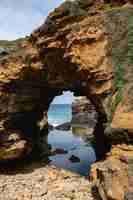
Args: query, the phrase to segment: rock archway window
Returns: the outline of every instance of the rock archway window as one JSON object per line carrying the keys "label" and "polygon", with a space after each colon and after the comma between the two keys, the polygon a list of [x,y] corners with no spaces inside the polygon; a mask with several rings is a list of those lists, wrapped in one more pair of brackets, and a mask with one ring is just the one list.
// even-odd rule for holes
{"label": "rock archway window", "polygon": [[75,97],[73,92],[63,92],[63,94],[54,98],[49,107],[48,114],[49,131],[47,139],[47,143],[51,147],[50,151],[50,155],[49,157],[50,163],[60,168],[64,168],[81,174],[83,175],[87,175],[89,166],[94,162],[95,162],[96,158],[95,152],[90,142],[93,137],[93,132],[96,125],[97,119],[97,114],[94,107],[90,102],[85,96],[81,96]]}

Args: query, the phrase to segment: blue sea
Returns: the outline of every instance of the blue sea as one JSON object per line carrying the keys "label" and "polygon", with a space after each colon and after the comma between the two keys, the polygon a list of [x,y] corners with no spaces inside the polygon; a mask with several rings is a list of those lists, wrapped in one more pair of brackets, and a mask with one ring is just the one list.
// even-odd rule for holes
{"label": "blue sea", "polygon": [[[51,153],[49,157],[50,162],[49,163],[50,165],[54,165],[59,168],[63,168],[85,176],[87,176],[88,175],[91,164],[95,162],[96,161],[96,157],[95,152],[92,146],[87,137],[87,135],[80,131],[79,126],[78,128],[78,132],[75,131],[74,132],[72,126],[71,129],[67,131],[58,130],[55,128],[49,132],[47,142],[50,145],[52,153],[54,150],[54,154]],[[72,118],[72,113],[71,104],[51,104],[50,109],[49,107],[48,118],[49,124],[53,125],[55,127],[58,125],[62,124],[65,122],[70,122]]]}
{"label": "blue sea", "polygon": [[70,122],[72,118],[72,111],[71,106],[73,105],[69,104],[51,104],[48,112],[48,116],[49,124],[54,125],[52,126],[56,126],[62,124],[66,122]]}

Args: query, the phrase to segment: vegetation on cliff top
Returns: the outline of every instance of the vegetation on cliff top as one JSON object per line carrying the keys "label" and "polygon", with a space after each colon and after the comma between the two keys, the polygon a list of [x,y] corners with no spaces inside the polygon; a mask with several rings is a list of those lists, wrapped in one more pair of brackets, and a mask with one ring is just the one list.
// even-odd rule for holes
{"label": "vegetation on cliff top", "polygon": [[24,42],[26,38],[20,38],[12,41],[4,40],[0,40],[0,47],[5,48],[15,48]]}

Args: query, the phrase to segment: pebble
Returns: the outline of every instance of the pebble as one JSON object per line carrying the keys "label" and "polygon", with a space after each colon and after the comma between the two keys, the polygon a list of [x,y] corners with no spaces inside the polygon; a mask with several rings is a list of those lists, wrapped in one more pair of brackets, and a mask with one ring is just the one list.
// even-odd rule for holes
{"label": "pebble", "polygon": [[52,166],[45,166],[31,165],[26,168],[18,170],[16,172],[13,170],[5,170],[4,174],[4,169],[2,169],[2,173],[0,170],[0,200],[94,200],[94,199],[91,193],[91,189],[89,181],[86,178],[74,173],[67,171],[63,169],[57,169],[56,167]]}

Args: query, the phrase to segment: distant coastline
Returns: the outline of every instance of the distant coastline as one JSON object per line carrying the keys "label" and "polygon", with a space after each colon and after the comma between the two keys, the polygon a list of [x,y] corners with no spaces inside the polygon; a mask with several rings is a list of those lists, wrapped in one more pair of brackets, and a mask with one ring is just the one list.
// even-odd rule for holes
{"label": "distant coastline", "polygon": [[53,125],[54,127],[64,123],[67,122],[71,121],[72,117],[72,111],[71,106],[73,105],[69,104],[58,104],[54,103],[56,104],[51,104],[48,112],[48,120],[49,124]]}

